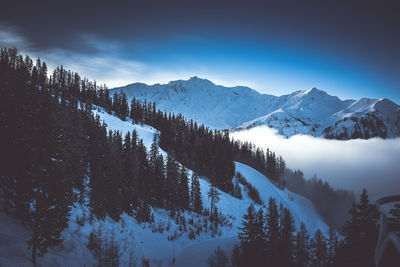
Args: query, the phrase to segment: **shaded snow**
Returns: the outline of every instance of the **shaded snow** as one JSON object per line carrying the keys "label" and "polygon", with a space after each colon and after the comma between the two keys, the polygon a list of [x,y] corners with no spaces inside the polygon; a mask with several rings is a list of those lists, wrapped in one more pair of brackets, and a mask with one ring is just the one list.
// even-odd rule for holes
{"label": "shaded snow", "polygon": [[[14,267],[33,266],[31,262],[31,251],[28,249],[26,241],[30,238],[31,233],[29,229],[23,226],[21,222],[1,212],[0,213],[0,266]],[[87,242],[84,235],[81,236],[80,229],[76,233],[73,226],[63,230],[62,236],[64,240],[61,246],[49,250],[49,252],[42,257],[38,257],[37,260],[38,266],[48,267],[49,266],[83,266],[83,262],[88,266],[93,266],[95,261],[90,252],[86,247]]]}
{"label": "shaded snow", "polygon": [[146,125],[132,124],[131,120],[127,118],[127,121],[124,121],[115,116],[111,115],[105,112],[102,108],[91,110],[95,116],[98,115],[100,116],[100,120],[105,122],[107,125],[107,130],[117,131],[121,132],[123,138],[130,131],[131,135],[134,130],[138,133],[138,138],[142,139],[146,147],[150,148],[153,141],[153,135],[159,131],[150,126]]}

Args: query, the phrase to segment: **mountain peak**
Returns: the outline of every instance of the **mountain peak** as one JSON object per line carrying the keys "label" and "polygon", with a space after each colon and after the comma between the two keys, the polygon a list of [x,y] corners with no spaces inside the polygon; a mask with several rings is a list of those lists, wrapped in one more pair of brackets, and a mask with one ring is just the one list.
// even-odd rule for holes
{"label": "mountain peak", "polygon": [[214,84],[214,83],[207,79],[198,77],[199,76],[192,76],[189,80],[185,81],[189,83],[206,84]]}
{"label": "mountain peak", "polygon": [[202,80],[208,80],[206,79],[200,78],[197,76],[193,76],[187,81],[193,80],[191,81]]}
{"label": "mountain peak", "polygon": [[[145,100],[155,102],[161,110],[182,114],[188,118],[192,118],[199,123],[203,123],[208,127],[220,129],[234,129],[249,122],[260,125],[264,124],[277,130],[288,137],[299,133],[315,136],[322,136],[324,129],[331,127],[330,134],[334,138],[340,138],[349,139],[353,138],[353,130],[347,132],[342,136],[337,136],[338,129],[334,124],[350,117],[357,119],[367,117],[372,111],[387,128],[388,134],[383,136],[400,136],[399,125],[397,117],[400,111],[400,107],[389,100],[383,99],[342,100],[314,87],[307,90],[297,91],[288,95],[276,96],[262,94],[247,87],[238,86],[230,87],[215,84],[209,80],[196,76],[183,80],[175,80],[163,85],[143,86],[137,83],[124,90],[129,98],[134,96],[140,100]],[[382,124],[373,124],[372,134],[361,133],[360,137],[369,138],[375,136],[380,136],[383,131],[374,128],[381,127]],[[286,112],[273,113],[280,109]],[[366,132],[371,130],[364,127]],[[113,92],[119,92],[119,88]]]}
{"label": "mountain peak", "polygon": [[305,93],[302,94],[307,95],[324,95],[328,94],[324,91],[317,89],[319,88],[314,87],[312,88],[311,88],[303,92]]}
{"label": "mountain peak", "polygon": [[182,86],[186,86],[189,85],[197,87],[200,86],[206,86],[215,85],[210,80],[198,77],[199,76],[193,76],[187,80],[177,80],[171,81],[167,84],[173,85],[177,85],[178,84]]}

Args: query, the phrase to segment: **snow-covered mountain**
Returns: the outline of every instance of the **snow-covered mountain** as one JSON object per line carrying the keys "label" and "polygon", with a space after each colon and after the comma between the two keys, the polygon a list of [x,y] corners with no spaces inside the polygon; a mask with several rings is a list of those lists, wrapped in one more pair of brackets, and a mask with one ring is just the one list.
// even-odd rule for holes
{"label": "snow-covered mountain", "polygon": [[192,77],[188,80],[182,80],[172,81],[167,84],[148,85],[141,83],[136,83],[110,90],[111,95],[122,90],[127,96],[129,100],[135,97],[140,100],[154,101],[161,110],[169,112],[180,113],[189,118],[213,128],[222,129],[244,129],[264,125],[277,129],[279,133],[287,137],[297,134],[303,134],[335,139],[347,139],[362,138],[366,139],[378,136],[384,138],[389,138],[400,136],[400,106],[387,99],[372,99],[364,98],[357,100],[342,100],[323,91],[314,88],[304,91],[297,91],[287,95],[277,96],[261,94],[250,88],[241,86],[227,87],[216,85],[210,81],[196,77]]}

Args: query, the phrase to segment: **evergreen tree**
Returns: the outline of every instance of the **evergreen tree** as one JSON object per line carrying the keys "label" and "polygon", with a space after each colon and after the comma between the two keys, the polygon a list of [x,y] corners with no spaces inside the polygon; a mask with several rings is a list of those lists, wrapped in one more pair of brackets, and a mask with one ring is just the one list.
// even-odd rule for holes
{"label": "evergreen tree", "polygon": [[353,203],[353,207],[349,211],[350,217],[343,226],[342,230],[344,237],[344,242],[341,246],[338,258],[340,258],[340,264],[343,266],[371,266],[373,263],[374,250],[376,245],[378,232],[377,226],[378,212],[376,206],[372,204],[369,200],[367,191],[364,188],[360,195],[360,199],[358,204]]}
{"label": "evergreen tree", "polygon": [[294,248],[294,235],[295,229],[294,224],[294,220],[288,209],[284,207],[282,219],[280,223],[280,233],[279,260],[281,266],[292,266],[293,262]]}
{"label": "evergreen tree", "polygon": [[331,227],[329,230],[328,248],[327,253],[327,266],[330,267],[334,267],[336,264],[336,252],[338,244],[338,240],[337,236],[335,232]]}
{"label": "evergreen tree", "polygon": [[272,266],[278,266],[279,262],[279,240],[280,234],[279,215],[276,202],[274,198],[270,198],[267,209],[266,219],[267,241],[267,256],[268,262],[270,262]]}
{"label": "evergreen tree", "polygon": [[119,221],[121,213],[124,211],[122,209],[124,205],[122,202],[123,200],[122,188],[123,182],[122,178],[123,176],[123,167],[121,159],[123,154],[122,151],[122,140],[121,136],[119,132],[111,132],[110,130],[108,140],[110,148],[110,153],[108,156],[109,158],[107,162],[109,167],[105,170],[107,174],[106,183],[107,184],[106,193],[105,197],[106,197],[105,205],[107,212],[114,221]]}
{"label": "evergreen tree", "polygon": [[27,242],[31,249],[32,255],[32,262],[36,267],[36,257],[44,255],[50,247],[56,246],[62,242],[61,233],[67,226],[70,209],[71,199],[71,188],[62,175],[61,171],[59,154],[57,153],[59,142],[58,143],[57,129],[52,128],[53,123],[50,117],[50,103],[47,101],[43,107],[43,119],[47,121],[39,126],[40,130],[40,137],[37,141],[40,149],[36,154],[36,163],[38,167],[34,171],[32,185],[31,197],[28,206],[30,207],[28,211],[29,220],[29,224],[32,230],[32,236]]}
{"label": "evergreen tree", "polygon": [[148,203],[150,203],[151,197],[150,193],[150,189],[151,183],[149,183],[150,171],[147,153],[147,151],[142,139],[141,138],[138,142],[136,149],[135,158],[135,168],[137,176],[137,187],[139,194],[139,198],[144,201]]}
{"label": "evergreen tree", "polygon": [[107,165],[107,157],[109,154],[109,148],[107,144],[107,140],[106,129],[104,125],[102,127],[100,126],[99,117],[97,117],[94,125],[90,128],[89,135],[89,176],[90,174],[89,187],[90,188],[89,195],[90,202],[89,204],[91,211],[96,217],[100,218],[104,218],[106,215],[106,208],[104,203],[105,201],[104,197],[106,194],[107,186],[106,179],[107,179],[105,171],[103,170]]}
{"label": "evergreen tree", "polygon": [[165,172],[164,159],[161,153],[160,153],[157,158],[157,159],[154,170],[155,179],[154,183],[154,187],[152,191],[154,195],[154,203],[155,205],[160,207],[164,207],[165,193],[163,190],[165,187]]}
{"label": "evergreen tree", "polygon": [[158,141],[159,143],[159,138],[158,134],[154,134],[153,139],[153,141],[150,148],[149,158],[150,162],[150,167],[154,170],[158,156],[160,152],[159,151],[159,146]]}
{"label": "evergreen tree", "polygon": [[217,209],[216,205],[220,199],[220,194],[214,185],[210,183],[208,194],[208,197],[211,201],[211,205],[210,209],[211,213],[211,217],[213,217],[213,215]]}
{"label": "evergreen tree", "polygon": [[247,213],[243,217],[243,221],[242,223],[243,227],[239,228],[239,236],[241,252],[240,262],[245,265],[241,266],[263,266],[265,259],[266,238],[264,231],[264,221],[262,209],[260,209],[257,213],[252,205],[248,208]]}
{"label": "evergreen tree", "polygon": [[185,210],[189,208],[189,203],[190,201],[189,196],[188,177],[187,171],[185,167],[183,166],[182,165],[179,172],[178,189],[179,195],[178,193],[179,199],[179,206],[181,210]]}
{"label": "evergreen tree", "polygon": [[151,197],[151,202],[153,205],[160,206],[162,205],[162,193],[163,195],[162,189],[164,185],[164,165],[162,156],[159,151],[158,138],[159,140],[158,134],[153,135],[153,141],[150,149],[149,158],[149,169],[150,173],[149,182],[149,187],[150,191],[149,193]]}
{"label": "evergreen tree", "polygon": [[132,149],[132,142],[135,142],[131,138],[130,131],[125,136],[123,144],[122,161],[122,169],[123,167],[122,174],[121,188],[122,200],[122,208],[127,214],[131,215],[134,208],[133,195],[136,195],[136,192],[134,192],[134,184],[133,180],[135,179],[135,175],[133,167],[134,153]]}
{"label": "evergreen tree", "polygon": [[313,239],[312,239],[310,244],[311,250],[311,266],[316,267],[323,267],[327,265],[328,254],[327,253],[327,247],[326,240],[324,236],[320,230],[318,229],[315,233]]}
{"label": "evergreen tree", "polygon": [[178,209],[177,205],[178,199],[178,177],[179,173],[178,172],[178,166],[175,160],[174,160],[170,154],[169,153],[167,159],[166,174],[166,181],[165,185],[166,199],[166,205],[167,209],[174,210]]}
{"label": "evergreen tree", "polygon": [[294,256],[295,254],[295,262],[294,266],[299,267],[305,267],[309,266],[310,257],[309,252],[310,248],[309,247],[309,241],[310,243],[309,236],[305,224],[302,222],[300,226],[300,230],[301,231],[297,232],[296,239],[296,246]]}
{"label": "evergreen tree", "polygon": [[202,198],[201,194],[199,178],[195,172],[193,172],[191,179],[191,191],[190,195],[191,199],[191,203],[193,210],[197,213],[201,213],[202,209],[203,209],[202,204]]}

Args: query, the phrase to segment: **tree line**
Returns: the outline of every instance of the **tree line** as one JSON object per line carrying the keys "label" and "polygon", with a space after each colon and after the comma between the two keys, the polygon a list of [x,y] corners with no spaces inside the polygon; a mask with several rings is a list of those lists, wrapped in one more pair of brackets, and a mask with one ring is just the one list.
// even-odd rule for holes
{"label": "tree line", "polygon": [[[27,56],[23,57],[14,49],[3,49],[0,53],[0,106],[2,135],[0,155],[3,160],[0,184],[0,193],[4,211],[14,213],[24,224],[32,229],[32,235],[28,241],[32,254],[32,261],[36,265],[36,257],[45,254],[49,248],[62,243],[61,232],[67,227],[71,208],[77,202],[88,204],[92,215],[100,219],[109,216],[117,222],[123,212],[136,216],[139,222],[151,220],[151,207],[159,207],[174,211],[191,210],[198,213],[203,212],[201,191],[197,173],[189,177],[187,169],[176,160],[172,152],[165,160],[159,148],[159,136],[155,136],[149,152],[134,131],[123,136],[118,132],[107,132],[106,125],[93,115],[91,103],[103,89],[92,82],[80,78],[78,74],[69,72],[58,67],[48,79],[46,64],[38,59],[35,63]],[[188,180],[192,179],[191,188]]]}
{"label": "tree line", "polygon": [[[231,265],[235,267],[248,266],[256,266],[313,267],[329,267],[340,266],[351,267],[374,266],[374,251],[377,241],[378,228],[377,224],[378,214],[377,208],[369,201],[368,192],[364,189],[360,195],[359,203],[354,203],[349,212],[350,217],[342,226],[339,237],[331,227],[327,236],[318,229],[312,234],[308,232],[305,224],[301,223],[297,232],[291,212],[282,206],[277,204],[275,199],[271,198],[265,211],[262,207],[257,211],[252,204],[243,217],[243,226],[239,229],[238,238],[241,243],[233,248],[231,259]],[[221,267],[228,266],[228,260],[226,254],[221,248],[217,248],[215,252],[209,257],[209,265]]]}

